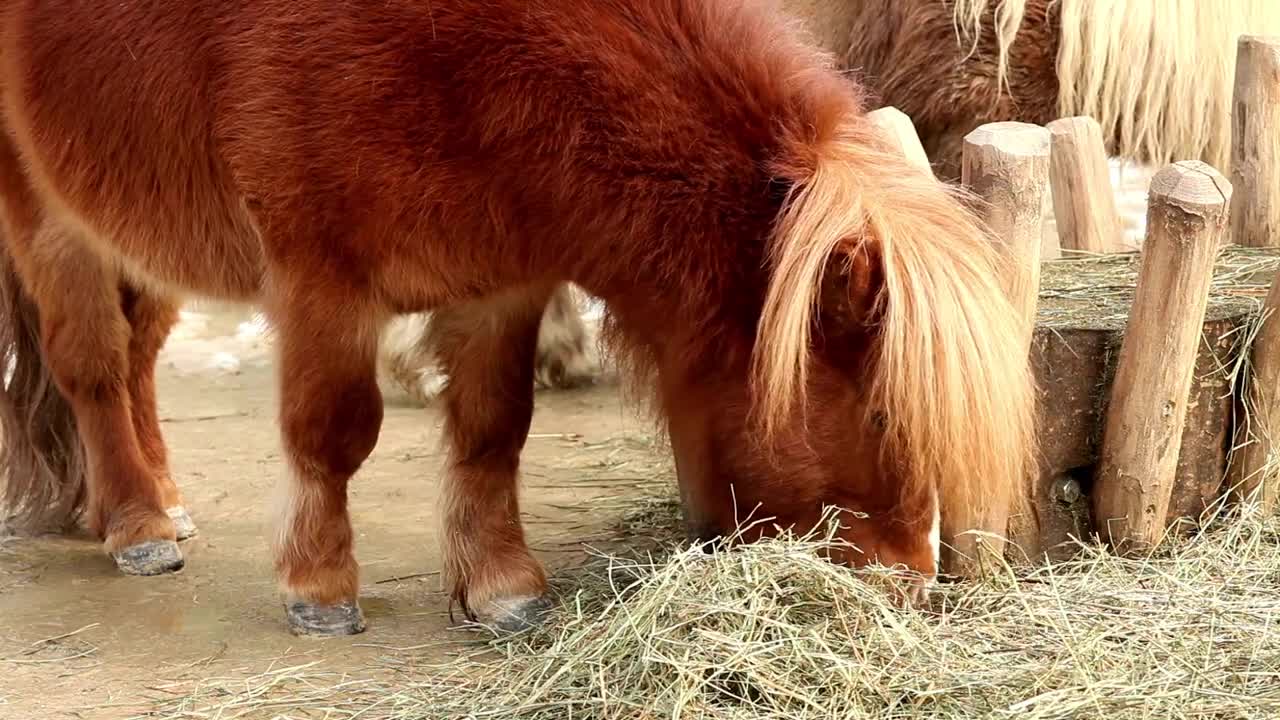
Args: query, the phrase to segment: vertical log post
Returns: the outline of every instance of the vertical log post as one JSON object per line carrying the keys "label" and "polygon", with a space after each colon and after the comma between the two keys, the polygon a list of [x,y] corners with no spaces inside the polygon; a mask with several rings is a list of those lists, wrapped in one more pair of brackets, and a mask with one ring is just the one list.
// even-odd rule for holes
{"label": "vertical log post", "polygon": [[[980,126],[964,138],[961,180],[982,200],[980,211],[985,222],[1003,244],[1003,251],[1010,260],[1006,288],[1025,323],[1024,352],[1029,353],[1034,328],[1039,286],[1042,234],[1047,191],[1050,149],[1049,132],[1042,127],[1025,123],[1001,122]],[[1010,531],[1010,508],[996,508],[986,517],[943,516],[942,521],[943,571],[951,575],[970,576],[981,573],[988,562],[1003,556]]]}
{"label": "vertical log post", "polygon": [[[1239,38],[1232,110],[1232,180],[1235,191],[1231,208],[1232,236],[1237,244],[1259,247],[1280,247],[1280,37],[1245,36]],[[1255,503],[1265,515],[1275,511],[1280,495],[1277,451],[1280,445],[1280,337],[1280,275],[1273,282],[1263,308],[1264,316],[1251,352],[1251,368],[1245,395],[1246,416],[1238,429],[1228,477],[1229,489],[1235,501]]]}
{"label": "vertical log post", "polygon": [[1093,493],[1096,531],[1120,553],[1142,553],[1152,548],[1164,537],[1166,517],[1173,489],[1196,357],[1202,332],[1214,262],[1225,233],[1232,190],[1229,181],[1209,165],[1197,161],[1176,163],[1155,174],[1150,187],[1146,237],[1132,310],[1121,347],[1107,413]]}
{"label": "vertical log post", "polygon": [[1071,117],[1053,121],[1046,126],[1051,136],[1050,182],[1059,240],[1063,249],[1095,253],[1115,252],[1119,247],[1123,228],[1120,220],[1111,183],[1101,125],[1090,117]]}
{"label": "vertical log post", "polygon": [[932,175],[933,171],[930,162],[912,122],[909,116],[892,106],[887,106],[868,113],[867,117],[883,130],[889,142],[911,162]]}
{"label": "vertical log post", "polygon": [[1062,255],[1062,247],[1060,243],[1056,222],[1053,218],[1054,211],[1052,194],[1051,190],[1045,193],[1044,206],[1042,213],[1044,220],[1041,232],[1041,261],[1046,261],[1060,259]]}
{"label": "vertical log post", "polygon": [[1004,243],[1006,253],[1016,262],[1008,279],[1007,290],[1027,322],[1027,342],[1029,348],[1038,298],[1041,252],[1041,239],[1050,160],[1050,135],[1042,126],[1016,122],[998,122],[980,126],[964,138],[961,181],[983,200],[982,214],[987,225]]}
{"label": "vertical log post", "polygon": [[1238,40],[1232,111],[1232,132],[1231,179],[1235,192],[1231,212],[1234,243],[1254,247],[1280,247],[1280,37],[1246,36]]}
{"label": "vertical log post", "polygon": [[1245,413],[1237,428],[1235,449],[1231,456],[1227,485],[1235,502],[1252,503],[1265,515],[1275,512],[1280,497],[1280,272],[1272,283],[1264,304],[1262,320],[1251,350],[1249,372],[1245,389]]}

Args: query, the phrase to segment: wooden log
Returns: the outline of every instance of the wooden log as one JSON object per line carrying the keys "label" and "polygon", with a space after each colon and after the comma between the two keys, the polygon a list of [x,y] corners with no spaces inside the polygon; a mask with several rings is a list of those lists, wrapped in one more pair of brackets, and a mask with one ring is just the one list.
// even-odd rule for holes
{"label": "wooden log", "polygon": [[1119,249],[1123,228],[1117,209],[1109,171],[1101,126],[1094,119],[1087,117],[1071,117],[1053,121],[1046,126],[1051,136],[1050,183],[1059,242],[1062,249],[1094,253],[1114,252]]}
{"label": "wooden log", "polygon": [[[1093,532],[1092,494],[1103,425],[1107,416],[1108,395],[1114,381],[1116,359],[1123,341],[1124,329],[1109,327],[1111,321],[1072,328],[1038,327],[1032,349],[1032,363],[1041,392],[1036,432],[1041,441],[1041,468],[1030,494],[1034,509],[1031,520],[1011,528],[1009,558],[1058,561],[1070,558]],[[1166,527],[1192,526],[1202,513],[1218,500],[1228,462],[1231,428],[1237,409],[1229,369],[1237,357],[1238,345],[1252,318],[1247,310],[1230,309],[1204,323],[1176,469],[1177,479],[1164,521]]]}
{"label": "wooden log", "polygon": [[933,175],[932,166],[909,116],[892,106],[887,106],[868,113],[867,117],[883,130],[889,142],[913,164]]}
{"label": "wooden log", "polygon": [[[1039,392],[1036,429],[1039,438],[1040,472],[1029,493],[1035,510],[1026,526],[1011,528],[1009,560],[1060,561],[1073,557],[1093,532],[1092,498],[1105,417],[1142,259],[1136,253],[1115,253],[1082,260],[1043,264],[1038,320],[1031,357]],[[1227,246],[1219,256],[1198,350],[1172,496],[1165,522],[1171,533],[1196,529],[1204,512],[1219,503],[1227,475],[1234,422],[1238,419],[1243,390],[1233,376],[1261,314],[1257,297],[1265,294],[1280,268],[1280,249],[1256,249]]]}
{"label": "wooden log", "polygon": [[1062,252],[1054,213],[1052,192],[1045,192],[1044,207],[1042,213],[1044,220],[1042,225],[1041,262],[1062,258]]}
{"label": "wooden log", "polygon": [[1148,226],[1133,308],[1119,357],[1103,437],[1094,495],[1095,530],[1119,552],[1144,552],[1164,538],[1166,517],[1171,500],[1195,363],[1203,326],[1213,267],[1227,224],[1232,185],[1221,174],[1203,162],[1187,161],[1165,168],[1153,178],[1149,195]]}
{"label": "wooden log", "polygon": [[1049,169],[1050,139],[1048,131],[1037,125],[1014,122],[1000,122],[981,125],[964,138],[961,181],[984,201],[982,208],[985,222],[1004,243],[1006,251],[1015,262],[1007,286],[1011,297],[1027,322],[1028,347],[1034,321],[1039,282],[1039,267],[1042,255],[1042,230]]}
{"label": "wooden log", "polygon": [[1232,455],[1228,478],[1229,488],[1236,502],[1252,503],[1265,515],[1275,511],[1280,494],[1280,315],[1280,274],[1276,274],[1264,303],[1263,314],[1251,352],[1251,358],[1244,396],[1244,412],[1236,434],[1236,447]]}
{"label": "wooden log", "polygon": [[1231,179],[1235,192],[1231,209],[1233,242],[1250,247],[1280,247],[1280,37],[1245,36],[1238,40],[1232,112],[1233,140],[1231,162]]}
{"label": "wooden log", "polygon": [[[962,164],[962,181],[982,200],[981,211],[987,225],[1003,243],[1006,254],[1012,260],[1005,288],[1025,323],[1025,351],[1029,353],[1035,321],[1040,269],[1043,217],[1046,208],[1049,158],[1049,133],[1040,126],[1023,123],[1001,122],[981,126],[965,137]],[[956,509],[942,517],[942,570],[951,575],[972,576],[982,573],[989,563],[1004,555],[1010,524],[1010,508],[993,508],[987,516],[967,516]]]}

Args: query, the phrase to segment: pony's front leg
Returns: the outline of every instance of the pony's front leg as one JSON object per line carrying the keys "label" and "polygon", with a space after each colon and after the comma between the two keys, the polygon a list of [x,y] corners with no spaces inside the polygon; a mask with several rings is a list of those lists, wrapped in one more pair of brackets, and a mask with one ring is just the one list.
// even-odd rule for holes
{"label": "pony's front leg", "polygon": [[519,457],[528,433],[533,410],[533,374],[540,319],[550,289],[534,291],[508,291],[489,299],[443,309],[432,319],[432,339],[448,379],[444,392],[450,453],[443,503],[443,539],[446,582],[451,586],[452,598],[469,618],[510,631],[536,623],[547,606],[545,573],[525,543],[519,512],[517,485]]}
{"label": "pony's front leg", "polygon": [[376,445],[383,414],[382,398],[376,380],[377,321],[373,312],[361,317],[359,300],[310,297],[304,291],[285,294],[287,302],[275,302],[275,319],[278,330],[281,383],[280,421],[288,468],[279,501],[274,549],[276,569],[284,592],[289,629],[298,635],[333,636],[363,632],[364,622],[358,603],[358,567],[353,554],[353,533],[347,507],[347,483]]}

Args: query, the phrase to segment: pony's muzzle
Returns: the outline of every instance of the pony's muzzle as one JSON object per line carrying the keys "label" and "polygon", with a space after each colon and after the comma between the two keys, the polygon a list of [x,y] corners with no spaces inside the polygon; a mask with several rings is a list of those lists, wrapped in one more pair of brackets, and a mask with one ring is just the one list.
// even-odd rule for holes
{"label": "pony's muzzle", "polygon": [[697,546],[705,553],[710,554],[714,552],[723,538],[723,534],[709,524],[697,523],[686,523],[686,542],[691,546]]}

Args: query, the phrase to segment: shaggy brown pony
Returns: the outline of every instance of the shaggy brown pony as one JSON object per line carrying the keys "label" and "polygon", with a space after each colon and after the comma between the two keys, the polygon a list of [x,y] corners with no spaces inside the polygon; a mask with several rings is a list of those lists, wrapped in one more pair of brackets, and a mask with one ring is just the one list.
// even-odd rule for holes
{"label": "shaggy brown pony", "polygon": [[[11,499],[45,498],[67,466],[67,444],[48,442],[69,411],[85,452],[88,521],[125,572],[162,573],[183,565],[170,509],[181,503],[168,477],[155,412],[152,365],[182,292],[262,304],[277,331],[286,475],[280,487],[274,555],[292,630],[329,636],[363,629],[346,487],[377,441],[383,408],[375,374],[380,330],[394,314],[431,311],[435,346],[449,380],[443,394],[450,450],[442,512],[447,582],[467,615],[508,627],[533,621],[545,605],[546,578],[524,541],[517,501],[518,463],[532,414],[534,357],[540,317],[555,286],[572,281],[609,305],[608,337],[636,373],[646,374],[674,450],[687,522],[699,538],[727,533],[741,516],[765,517],[747,540],[783,527],[810,528],[829,505],[843,508],[844,562],[902,564],[928,579],[936,572],[935,528],[949,539],[989,511],[1012,504],[1033,465],[1033,393],[1022,325],[1001,288],[1005,268],[991,241],[954,193],[889,151],[865,117],[860,93],[763,3],[726,0],[393,0],[359,4],[317,0],[201,0],[104,3],[87,0],[6,0],[0,13],[0,179],[11,336],[5,444],[39,473],[6,475]],[[48,401],[47,376],[66,404]]]}
{"label": "shaggy brown pony", "polygon": [[1160,165],[1179,160],[1200,159],[1228,171],[1231,127],[1230,108],[1237,39],[1242,34],[1280,34],[1280,3],[1270,0],[865,0],[783,0],[790,14],[807,29],[810,39],[839,56],[843,65],[869,89],[876,105],[893,105],[912,117],[926,149],[944,177],[958,178],[963,136],[985,122],[1012,120],[1042,124],[1061,117],[1089,115],[1101,122],[1114,155]]}

